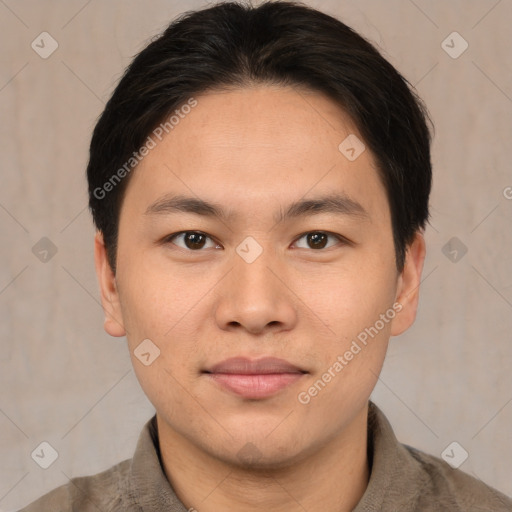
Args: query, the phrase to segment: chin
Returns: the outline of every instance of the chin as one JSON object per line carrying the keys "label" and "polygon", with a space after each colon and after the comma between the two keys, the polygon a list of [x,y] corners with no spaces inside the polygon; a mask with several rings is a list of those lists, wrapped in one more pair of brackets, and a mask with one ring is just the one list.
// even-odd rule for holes
{"label": "chin", "polygon": [[261,473],[270,472],[274,472],[277,470],[285,470],[293,466],[300,458],[299,454],[283,454],[281,450],[277,451],[271,450],[267,453],[261,450],[251,443],[246,443],[239,451],[231,456],[229,460],[225,460],[225,462],[244,471]]}
{"label": "chin", "polygon": [[243,470],[260,472],[280,470],[285,470],[307,457],[309,451],[314,451],[313,447],[297,445],[297,436],[291,432],[277,440],[268,438],[268,428],[264,434],[251,436],[244,435],[236,436],[227,443],[225,441],[215,445],[210,445],[207,449],[211,455],[224,463]]}

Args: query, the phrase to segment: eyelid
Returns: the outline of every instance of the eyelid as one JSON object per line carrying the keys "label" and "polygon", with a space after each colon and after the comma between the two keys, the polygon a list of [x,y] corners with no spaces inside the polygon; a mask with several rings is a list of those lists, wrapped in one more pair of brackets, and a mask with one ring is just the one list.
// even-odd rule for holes
{"label": "eyelid", "polygon": [[[189,249],[185,249],[173,243],[172,240],[181,235],[188,233],[194,233],[203,235],[217,245],[222,246],[216,239],[204,232],[199,230],[185,230],[173,233],[163,238],[162,243],[164,244],[171,243],[180,249],[190,252],[203,252],[203,249],[193,250]],[[299,240],[309,234],[314,233],[322,233],[337,239],[342,245],[352,245],[352,242],[345,237],[339,234],[324,230],[310,230],[304,232],[295,238],[293,245]],[[330,247],[318,249],[305,248],[317,252],[323,252],[328,249],[335,247],[340,244],[336,244]]]}
{"label": "eyelid", "polygon": [[193,250],[189,249],[185,249],[182,247],[178,246],[172,242],[173,239],[181,235],[188,233],[192,233],[204,235],[208,239],[217,245],[222,245],[217,241],[213,237],[202,231],[198,230],[184,230],[182,231],[176,232],[166,236],[162,240],[162,244],[166,244],[170,243],[183,250],[189,252],[202,252],[204,249]]}
{"label": "eyelid", "polygon": [[[305,236],[312,233],[321,233],[337,239],[341,244],[346,245],[352,245],[351,241],[339,234],[324,230],[310,230],[303,233],[297,237],[293,243],[294,244],[299,240]],[[309,249],[315,252],[322,252],[335,247],[340,244],[336,244],[325,249]]]}

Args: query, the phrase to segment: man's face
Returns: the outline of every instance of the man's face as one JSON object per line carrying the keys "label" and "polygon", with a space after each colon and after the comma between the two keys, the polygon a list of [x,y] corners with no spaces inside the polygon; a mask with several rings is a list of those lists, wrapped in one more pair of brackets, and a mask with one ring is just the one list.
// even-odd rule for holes
{"label": "man's face", "polygon": [[[329,99],[317,93],[263,86],[228,92],[213,92],[195,97],[198,105],[169,132],[133,171],[121,209],[115,283],[106,264],[100,235],[97,239],[97,262],[105,309],[109,312],[105,327],[112,336],[127,335],[132,362],[139,382],[158,413],[160,436],[171,435],[218,459],[241,464],[252,456],[261,464],[283,465],[317,451],[345,431],[365,407],[382,366],[389,337],[406,329],[414,319],[418,281],[424,254],[408,255],[405,272],[397,273],[389,205],[370,151],[355,147],[353,137],[339,149],[339,145],[351,134],[363,139],[345,113]],[[225,215],[216,217],[207,207],[193,213],[192,203],[162,206],[162,202],[179,196],[213,204]],[[150,365],[143,364],[133,352],[147,338],[161,351]],[[269,364],[254,367],[236,361],[215,367],[230,358],[244,358],[253,362],[268,357],[283,359],[295,368]],[[334,200],[315,207],[289,209],[293,203]],[[146,346],[145,361],[155,356],[151,344]]]}

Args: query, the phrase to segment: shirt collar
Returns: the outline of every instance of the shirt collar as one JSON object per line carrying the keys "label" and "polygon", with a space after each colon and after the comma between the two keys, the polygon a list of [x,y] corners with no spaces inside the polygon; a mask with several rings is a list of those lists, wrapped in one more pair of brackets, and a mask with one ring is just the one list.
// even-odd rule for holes
{"label": "shirt collar", "polygon": [[416,503],[422,487],[427,483],[428,477],[421,469],[415,458],[411,456],[406,446],[398,441],[389,422],[383,412],[370,400],[368,415],[368,445],[367,449],[371,471],[368,485],[362,497],[353,512],[381,512],[385,510],[395,510],[396,504],[400,503],[400,512],[407,512],[416,510]]}
{"label": "shirt collar", "polygon": [[[418,495],[426,477],[405,446],[399,443],[395,436],[391,426],[384,414],[373,402],[369,401],[368,420],[368,445],[367,450],[370,467],[370,476],[367,488],[353,512],[376,512],[384,510],[385,504],[391,505],[400,502],[402,512],[414,511]],[[131,497],[143,510],[154,511],[167,510],[171,512],[188,512],[176,495],[164,473],[159,447],[156,414],[145,424],[140,436],[130,465],[131,479]]]}
{"label": "shirt collar", "polygon": [[182,502],[178,499],[163,470],[159,446],[156,413],[145,425],[140,435],[130,467],[131,476],[130,483],[131,498],[145,511],[151,511],[188,512]]}

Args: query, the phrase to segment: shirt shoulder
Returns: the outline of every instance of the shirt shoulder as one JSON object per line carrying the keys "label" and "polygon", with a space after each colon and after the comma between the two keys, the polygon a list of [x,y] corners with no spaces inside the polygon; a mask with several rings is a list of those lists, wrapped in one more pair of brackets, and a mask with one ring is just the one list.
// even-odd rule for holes
{"label": "shirt shoulder", "polygon": [[353,512],[442,512],[512,512],[512,499],[459,468],[454,468],[444,460],[398,441],[388,420],[382,411],[370,400],[368,420],[368,453],[371,470],[367,489]]}
{"label": "shirt shoulder", "polygon": [[512,512],[512,499],[480,480],[468,474],[461,469],[453,468],[446,462],[440,458],[404,444],[402,445],[420,467],[424,477],[418,504],[420,510],[430,510],[435,505],[432,509],[437,511],[484,512],[492,511],[497,512]]}
{"label": "shirt shoulder", "polygon": [[73,512],[79,510],[83,512],[107,512],[136,510],[129,506],[128,499],[130,491],[129,478],[131,459],[126,459],[108,469],[93,475],[70,478],[69,482],[52,490],[18,511],[19,512]]}
{"label": "shirt shoulder", "polygon": [[160,455],[156,414],[146,422],[140,434],[133,457],[122,461],[100,473],[88,476],[75,477],[65,484],[51,491],[17,512],[131,512],[150,511],[187,512],[186,508],[176,495],[165,474],[161,462]]}

